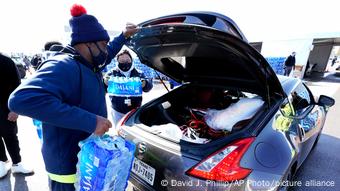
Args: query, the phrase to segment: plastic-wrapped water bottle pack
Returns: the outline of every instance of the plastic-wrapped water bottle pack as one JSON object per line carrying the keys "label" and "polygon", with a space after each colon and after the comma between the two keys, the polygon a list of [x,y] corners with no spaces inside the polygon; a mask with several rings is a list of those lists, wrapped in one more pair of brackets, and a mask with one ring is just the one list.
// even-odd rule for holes
{"label": "plastic-wrapped water bottle pack", "polygon": [[283,75],[284,73],[284,65],[285,57],[266,57],[266,59],[276,74],[278,74]]}
{"label": "plastic-wrapped water bottle pack", "polygon": [[108,135],[99,136],[91,135],[89,138],[79,143],[81,150],[78,154],[77,175],[77,181],[75,185],[77,191],[122,191],[126,189],[129,176],[133,160],[133,156],[135,149],[135,145],[132,143],[118,136],[112,137]]}
{"label": "plastic-wrapped water bottle pack", "polygon": [[123,77],[111,77],[108,82],[108,93],[115,96],[141,96],[142,94],[142,83],[139,77],[129,77],[131,78]]}

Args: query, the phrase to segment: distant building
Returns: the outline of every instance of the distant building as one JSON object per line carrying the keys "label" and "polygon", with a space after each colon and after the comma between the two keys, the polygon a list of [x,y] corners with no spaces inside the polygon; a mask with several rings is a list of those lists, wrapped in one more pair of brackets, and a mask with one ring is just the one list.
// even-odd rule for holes
{"label": "distant building", "polygon": [[299,78],[303,78],[307,68],[307,64],[308,60],[311,67],[314,65],[313,71],[316,72],[322,73],[327,71],[332,58],[340,55],[340,33],[332,33],[314,34],[302,37],[280,40],[267,40],[256,42],[249,43],[256,49],[265,57],[272,67],[276,73],[283,74],[283,69],[284,61],[289,54],[294,51],[296,52],[296,69],[294,72],[294,76]]}

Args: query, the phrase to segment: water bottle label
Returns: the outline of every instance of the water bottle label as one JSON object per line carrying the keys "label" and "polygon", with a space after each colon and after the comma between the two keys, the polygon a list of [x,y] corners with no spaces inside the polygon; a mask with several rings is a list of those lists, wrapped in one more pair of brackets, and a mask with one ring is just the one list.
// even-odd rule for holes
{"label": "water bottle label", "polygon": [[110,79],[108,85],[109,85],[108,90],[108,91],[110,95],[119,96],[142,96],[142,84],[139,78],[133,77],[135,78],[118,77],[114,77]]}
{"label": "water bottle label", "polygon": [[86,162],[86,163],[80,167],[80,171],[83,173],[80,179],[80,191],[86,190],[91,191],[89,190],[94,190],[94,183],[95,177],[97,170],[98,169],[93,166],[95,165],[93,165],[88,162]]}

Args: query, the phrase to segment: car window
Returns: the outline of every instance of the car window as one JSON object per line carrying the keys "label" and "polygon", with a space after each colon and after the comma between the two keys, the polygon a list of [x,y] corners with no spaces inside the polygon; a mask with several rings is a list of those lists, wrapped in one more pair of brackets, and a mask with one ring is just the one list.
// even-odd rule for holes
{"label": "car window", "polygon": [[299,84],[291,94],[292,100],[292,105],[296,114],[298,114],[302,113],[305,109],[309,107],[312,102],[312,98],[310,93],[306,86],[301,83],[302,84]]}

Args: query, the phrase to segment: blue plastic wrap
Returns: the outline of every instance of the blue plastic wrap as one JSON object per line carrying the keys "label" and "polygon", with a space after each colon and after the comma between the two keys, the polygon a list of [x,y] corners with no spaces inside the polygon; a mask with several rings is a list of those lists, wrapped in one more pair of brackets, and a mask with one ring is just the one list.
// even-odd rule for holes
{"label": "blue plastic wrap", "polygon": [[33,120],[33,124],[36,128],[38,136],[41,142],[43,141],[42,128],[42,122],[36,119],[31,119]]}
{"label": "blue plastic wrap", "polygon": [[266,57],[266,59],[276,74],[278,74],[283,75],[284,73],[284,65],[285,57]]}
{"label": "blue plastic wrap", "polygon": [[78,154],[77,175],[77,181],[75,185],[77,191],[104,191],[108,190],[117,191],[122,191],[126,189],[128,180],[132,165],[135,148],[134,144],[118,136],[111,137],[107,135],[100,137],[92,135],[89,138],[79,143],[81,150]]}

